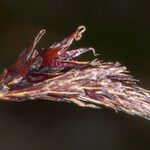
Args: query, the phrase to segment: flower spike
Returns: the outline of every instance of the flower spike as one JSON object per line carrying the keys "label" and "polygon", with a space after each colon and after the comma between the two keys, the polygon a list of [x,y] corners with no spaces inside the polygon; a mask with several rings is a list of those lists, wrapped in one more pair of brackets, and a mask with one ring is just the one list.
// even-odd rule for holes
{"label": "flower spike", "polygon": [[41,30],[35,38],[33,42],[23,51],[14,65],[3,72],[0,76],[0,99],[10,101],[17,101],[17,102],[25,100],[41,99],[45,100],[62,101],[71,102],[83,107],[100,108],[101,105],[112,108],[116,111],[123,111],[130,114],[134,115],[138,115],[147,119],[150,119],[150,91],[146,90],[142,88],[137,85],[138,80],[134,79],[127,71],[125,67],[118,63],[106,62],[102,62],[95,58],[92,62],[88,61],[77,61],[76,58],[81,55],[87,52],[92,51],[95,57],[98,55],[93,48],[83,48],[75,49],[71,50],[70,47],[73,41],[77,41],[81,39],[83,32],[87,29],[83,26],[79,26],[75,32],[60,42],[56,43],[49,47],[41,51],[36,50],[35,48],[37,44],[45,33],[45,30]]}

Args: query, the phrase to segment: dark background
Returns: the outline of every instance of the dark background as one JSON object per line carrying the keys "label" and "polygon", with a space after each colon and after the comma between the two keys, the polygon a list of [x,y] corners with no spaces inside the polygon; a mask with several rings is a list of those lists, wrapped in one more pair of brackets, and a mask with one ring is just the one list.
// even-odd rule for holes
{"label": "dark background", "polygon": [[[87,28],[87,32],[81,41],[74,45],[74,47],[82,46],[93,47],[100,53],[100,59],[107,61],[118,61],[127,66],[128,68],[135,77],[141,80],[140,85],[145,88],[150,89],[150,69],[149,71],[150,62],[150,2],[145,0],[141,1],[131,0],[94,0],[90,1],[84,0],[6,0],[0,0],[0,71],[12,64],[20,53],[40,29],[44,28],[48,31],[45,37],[41,42],[39,47],[46,47],[54,42],[59,40],[70,33],[79,25],[85,25]],[[108,149],[115,150],[150,150],[150,122],[137,116],[131,116],[121,112],[117,115],[113,110],[102,107],[102,110],[96,110],[81,108],[72,104],[58,103],[47,101],[38,100],[36,101],[29,101],[18,103],[14,103],[0,102],[0,150],[75,150],[79,149],[92,150]],[[93,59],[88,54],[81,59]]]}

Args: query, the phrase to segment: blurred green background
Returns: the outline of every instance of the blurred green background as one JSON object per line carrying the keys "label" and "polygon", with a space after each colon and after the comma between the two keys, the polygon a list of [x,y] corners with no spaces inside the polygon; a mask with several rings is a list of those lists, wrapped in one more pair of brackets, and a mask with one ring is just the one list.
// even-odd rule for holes
{"label": "blurred green background", "polygon": [[[12,65],[22,50],[31,42],[35,35],[40,29],[45,28],[47,32],[46,36],[42,39],[39,48],[48,46],[53,43],[62,39],[76,29],[77,25],[84,25],[88,28],[81,41],[74,44],[73,47],[94,47],[100,55],[99,58],[105,61],[118,61],[127,66],[133,75],[141,81],[139,85],[150,90],[150,69],[149,71],[150,62],[150,1],[126,0],[94,0],[90,1],[84,0],[29,0],[0,0],[0,70]],[[58,103],[47,101],[38,100],[36,101],[29,101],[18,103],[14,103],[0,102],[0,150],[51,150],[78,150],[82,149],[89,150],[121,150],[150,150],[150,122],[137,116],[134,117],[120,112],[117,115],[113,110],[102,107],[102,110],[96,110],[81,108],[72,104]],[[92,59],[91,54],[87,54],[80,59]]]}

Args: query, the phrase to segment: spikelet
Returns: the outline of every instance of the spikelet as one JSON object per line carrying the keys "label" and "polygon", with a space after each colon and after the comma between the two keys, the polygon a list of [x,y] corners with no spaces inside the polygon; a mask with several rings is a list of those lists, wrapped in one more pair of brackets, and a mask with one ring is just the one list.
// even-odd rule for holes
{"label": "spikelet", "polygon": [[75,58],[84,53],[91,51],[95,57],[96,55],[94,48],[83,48],[72,50],[68,50],[70,46],[74,40],[78,40],[82,37],[82,33],[86,30],[84,26],[79,26],[75,32],[60,42],[56,43],[49,47],[41,51],[38,51],[35,49],[36,45],[44,34],[45,34],[45,30],[41,30],[29,47],[23,51],[14,65],[3,72],[0,77],[0,99],[10,101],[18,101],[37,99],[72,102],[80,106],[85,107],[99,108],[102,105],[112,108],[117,111],[123,111],[130,114],[134,115],[138,115],[148,119],[150,119],[150,91],[146,90],[142,88],[137,85],[138,80],[134,79],[126,70],[126,67],[122,66],[118,63],[114,63],[110,62],[103,63],[96,59],[92,62],[88,61],[76,61]]}

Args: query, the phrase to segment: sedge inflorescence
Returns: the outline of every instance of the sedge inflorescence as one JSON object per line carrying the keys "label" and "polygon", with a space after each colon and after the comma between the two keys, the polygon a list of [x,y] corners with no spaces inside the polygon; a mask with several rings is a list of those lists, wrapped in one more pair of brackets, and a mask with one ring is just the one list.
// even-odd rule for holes
{"label": "sedge inflorescence", "polygon": [[37,99],[72,102],[80,106],[85,107],[99,108],[102,105],[113,108],[117,111],[123,111],[134,115],[134,114],[150,119],[150,92],[138,86],[137,83],[138,80],[134,79],[128,72],[124,66],[117,62],[116,63],[110,62],[102,62],[95,58],[93,61],[77,61],[76,58],[81,55],[87,52],[91,51],[95,57],[98,55],[93,48],[87,48],[69,49],[72,43],[81,39],[82,35],[85,30],[85,26],[79,26],[76,31],[66,38],[59,42],[55,43],[49,47],[41,50],[37,50],[36,47],[37,44],[45,33],[45,30],[41,30],[35,38],[33,42],[25,49],[19,57],[14,65],[4,71],[0,76],[0,99],[10,101],[17,101]]}

